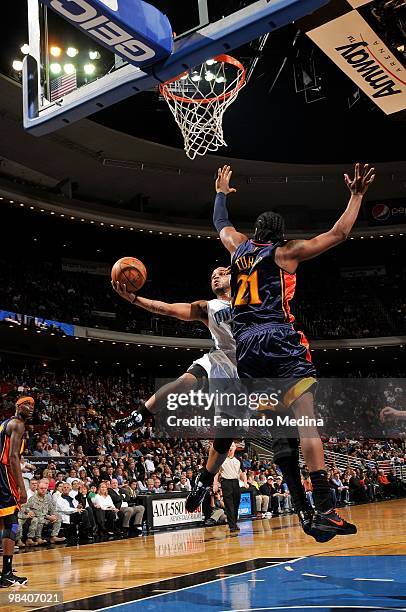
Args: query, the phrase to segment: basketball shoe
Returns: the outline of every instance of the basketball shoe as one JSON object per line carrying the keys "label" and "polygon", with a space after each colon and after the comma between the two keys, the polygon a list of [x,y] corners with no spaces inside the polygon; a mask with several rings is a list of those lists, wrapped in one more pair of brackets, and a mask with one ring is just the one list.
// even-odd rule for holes
{"label": "basketball shoe", "polygon": [[10,587],[16,585],[16,586],[23,585],[27,584],[28,580],[27,577],[21,577],[17,576],[12,572],[10,572],[5,574],[1,573],[0,584],[0,588],[5,588]]}
{"label": "basketball shoe", "polygon": [[145,418],[143,412],[139,411],[133,411],[130,415],[124,418],[115,421],[111,423],[111,427],[117,434],[121,435],[131,431],[133,431],[143,426],[145,422]]}
{"label": "basketball shoe", "polygon": [[[196,479],[195,483],[192,489],[188,495],[186,499],[185,508],[187,512],[191,513],[195,512],[202,503],[206,495],[209,491],[212,485],[212,482],[204,482],[205,478],[202,482],[202,477],[204,473],[203,469],[198,475]],[[206,470],[206,475],[211,476]],[[214,475],[212,478],[214,479]]]}
{"label": "basketball shoe", "polygon": [[336,509],[333,509],[325,513],[316,512],[313,519],[313,527],[322,532],[331,534],[336,535],[352,535],[357,533],[357,527],[343,519],[338,513]]}
{"label": "basketball shoe", "polygon": [[299,521],[302,528],[305,534],[310,536],[314,538],[318,543],[324,543],[334,538],[336,534],[330,531],[324,531],[314,524],[314,513],[310,511],[300,511],[298,514]]}

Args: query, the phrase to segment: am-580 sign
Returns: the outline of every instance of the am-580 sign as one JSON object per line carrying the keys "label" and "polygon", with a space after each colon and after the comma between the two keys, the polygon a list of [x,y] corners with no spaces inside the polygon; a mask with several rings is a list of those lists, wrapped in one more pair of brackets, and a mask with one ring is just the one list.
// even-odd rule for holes
{"label": "am-580 sign", "polygon": [[171,499],[152,499],[152,507],[153,527],[171,526],[202,521],[204,518],[200,507],[195,513],[188,513],[185,509],[186,498],[175,498]]}
{"label": "am-580 sign", "polygon": [[173,52],[173,35],[171,25],[167,17],[153,6],[142,0],[40,0],[73,25],[111,51],[137,67],[144,68],[166,58]]}

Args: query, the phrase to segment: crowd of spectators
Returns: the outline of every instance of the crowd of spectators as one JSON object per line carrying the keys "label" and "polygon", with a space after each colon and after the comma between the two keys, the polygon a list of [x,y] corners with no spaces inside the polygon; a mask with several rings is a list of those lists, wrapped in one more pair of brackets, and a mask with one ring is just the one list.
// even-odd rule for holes
{"label": "crowd of spectators", "polygon": [[[20,394],[31,393],[35,395],[37,407],[32,424],[28,424],[23,472],[30,498],[19,514],[20,529],[18,536],[20,546],[38,546],[48,540],[56,544],[72,538],[91,539],[135,536],[141,533],[144,517],[144,508],[139,496],[174,491],[189,492],[207,456],[207,444],[199,440],[158,439],[152,422],[148,422],[136,433],[119,437],[110,426],[112,421],[127,413],[150,394],[149,384],[134,377],[129,369],[118,377],[73,372],[45,372],[32,366],[19,370],[15,367],[0,372],[1,412],[3,419],[13,414],[15,398]],[[396,468],[406,465],[405,441],[388,439],[348,439],[343,431],[325,440],[325,449],[346,457],[353,467],[339,469],[335,464],[335,455],[326,454],[331,467],[329,475],[332,494],[337,505],[375,501],[405,495],[405,483],[396,476]],[[240,460],[245,476],[240,483],[242,490],[251,490],[255,498],[255,509],[258,517],[269,518],[293,511],[289,492],[278,467],[270,461],[260,460],[253,454],[244,452]],[[204,513],[208,525],[226,521],[220,481],[205,502]],[[310,481],[304,465],[303,482],[310,506],[313,502]],[[398,388],[388,385],[385,398],[388,403],[398,398]]]}

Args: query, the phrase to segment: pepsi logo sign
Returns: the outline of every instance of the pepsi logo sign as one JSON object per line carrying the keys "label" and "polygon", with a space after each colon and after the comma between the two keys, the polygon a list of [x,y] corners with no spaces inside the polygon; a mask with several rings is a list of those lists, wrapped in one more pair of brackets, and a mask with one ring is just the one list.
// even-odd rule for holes
{"label": "pepsi logo sign", "polygon": [[385,204],[380,203],[375,205],[372,209],[372,214],[373,218],[377,221],[386,221],[391,215],[391,211],[389,207]]}

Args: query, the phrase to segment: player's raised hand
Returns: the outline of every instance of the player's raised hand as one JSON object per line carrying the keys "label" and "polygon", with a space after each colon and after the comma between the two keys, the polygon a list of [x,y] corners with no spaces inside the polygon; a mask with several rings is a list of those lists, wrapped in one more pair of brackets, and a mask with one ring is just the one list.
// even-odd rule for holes
{"label": "player's raised hand", "polygon": [[131,292],[127,291],[127,288],[125,284],[121,284],[118,282],[111,281],[111,284],[114,290],[121,297],[132,304],[134,304],[134,303],[136,299],[136,294]]}
{"label": "player's raised hand", "polygon": [[363,165],[363,164],[358,163],[355,165],[354,178],[351,179],[347,174],[344,174],[345,183],[350,190],[353,195],[364,195],[375,178],[375,168],[370,168],[368,164]]}
{"label": "player's raised hand", "polygon": [[381,410],[380,414],[380,418],[381,422],[384,422],[396,419],[398,412],[397,410],[390,407],[386,407]]}
{"label": "player's raised hand", "polygon": [[219,167],[216,182],[216,193],[223,193],[226,195],[237,192],[235,188],[230,187],[230,183],[231,179],[233,173],[230,166],[226,165],[222,168]]}

